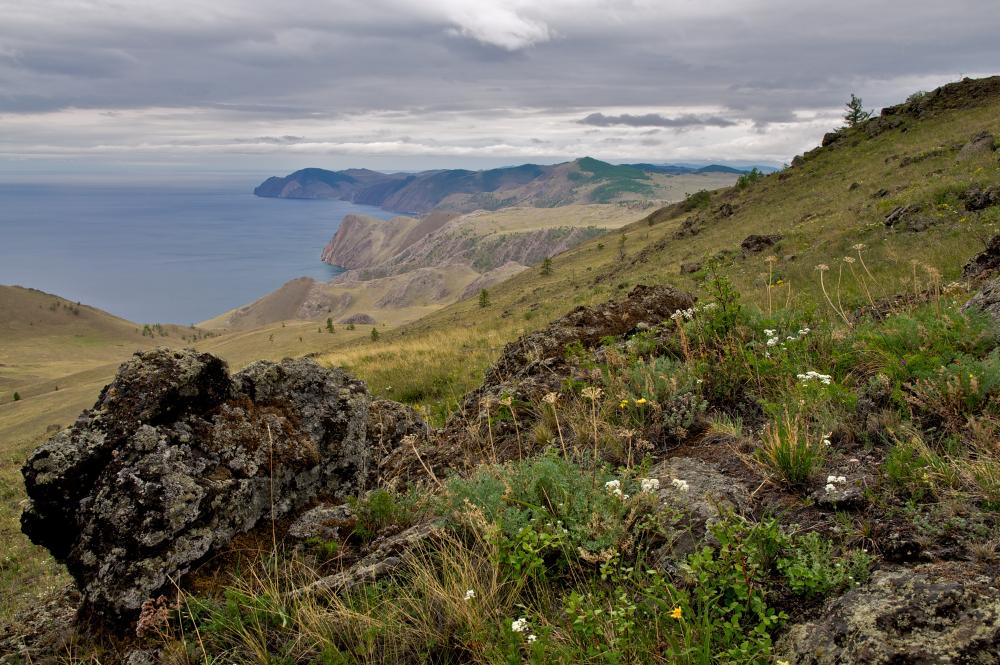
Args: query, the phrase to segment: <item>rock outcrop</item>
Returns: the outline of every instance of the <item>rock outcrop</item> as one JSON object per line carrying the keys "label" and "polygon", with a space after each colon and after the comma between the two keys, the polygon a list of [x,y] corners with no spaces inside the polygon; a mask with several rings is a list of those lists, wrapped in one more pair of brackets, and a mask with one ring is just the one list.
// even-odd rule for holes
{"label": "rock outcrop", "polygon": [[961,196],[965,209],[971,212],[980,211],[992,206],[1000,205],[1000,186],[994,184],[993,186],[985,187],[974,186],[964,192]]}
{"label": "rock outcrop", "polygon": [[748,511],[750,504],[750,494],[739,479],[725,474],[714,464],[689,457],[677,457],[667,459],[653,467],[646,476],[659,480],[659,487],[656,491],[658,505],[661,509],[661,514],[674,516],[672,523],[664,523],[664,532],[669,534],[669,541],[656,553],[658,561],[653,562],[664,568],[671,568],[697,549],[710,535],[710,528],[727,513],[742,514]]}
{"label": "rock outcrop", "polygon": [[876,572],[869,584],[851,591],[832,602],[816,621],[792,626],[777,648],[778,656],[798,665],[837,665],[848,663],[883,665],[908,663],[929,665],[942,664],[994,665],[1000,662],[1000,593],[990,576],[979,574],[960,565],[926,565],[911,569]]}
{"label": "rock outcrop", "polygon": [[994,148],[995,138],[989,131],[984,130],[972,137],[969,142],[964,145],[959,152],[956,158],[959,161],[965,161],[992,152]]}
{"label": "rock outcrop", "polygon": [[963,309],[968,310],[979,310],[988,314],[1000,327],[1000,278],[993,278],[983,283],[980,289],[966,304]]}
{"label": "rock outcrop", "polygon": [[[496,447],[492,454],[498,459],[508,459],[518,454],[517,432],[511,420],[488,420],[483,414],[503,396],[510,396],[519,403],[530,404],[539,402],[546,393],[560,391],[564,380],[571,376],[573,369],[565,358],[567,344],[578,343],[588,350],[598,346],[604,337],[625,335],[631,331],[647,330],[668,319],[676,311],[691,308],[697,299],[692,295],[667,285],[654,286],[638,285],[624,298],[589,307],[581,306],[542,329],[528,334],[506,345],[496,363],[486,372],[483,384],[463,397],[457,411],[442,430],[409,446],[399,446],[387,454],[380,469],[380,483],[397,488],[435,474],[441,476],[450,471],[470,469],[484,460],[482,451],[469,445],[470,428],[488,429]],[[530,429],[530,422],[521,422],[522,432]]]}
{"label": "rock outcrop", "polygon": [[886,227],[901,229],[913,232],[920,232],[926,230],[934,223],[934,219],[923,213],[922,207],[918,204],[909,204],[896,207],[886,215],[883,222]]}
{"label": "rock outcrop", "polygon": [[390,450],[402,435],[423,426],[409,409],[374,407],[364,385],[339,370],[323,368],[310,359],[257,362],[231,377],[223,361],[209,354],[159,349],[137,354],[120,368],[113,382],[103,390],[95,406],[33,453],[22,470],[30,502],[21,519],[24,532],[66,565],[81,591],[85,613],[121,626],[134,620],[145,601],[171,589],[197,564],[226,546],[235,536],[304,508],[319,497],[342,498],[362,492],[379,473],[373,449]]}
{"label": "rock outcrop", "polygon": [[513,377],[523,376],[538,371],[540,367],[562,357],[567,344],[578,341],[585,347],[594,347],[604,337],[622,335],[642,324],[650,326],[668,319],[674,312],[692,307],[696,297],[667,285],[655,286],[638,285],[622,300],[610,301],[593,307],[581,306],[541,330],[524,336],[506,345],[499,359],[487,372],[484,387],[488,389],[491,385],[501,383]]}
{"label": "rock outcrop", "polygon": [[778,234],[773,234],[763,235],[753,234],[746,237],[741,243],[741,248],[744,254],[757,253],[774,246],[783,238]]}
{"label": "rock outcrop", "polygon": [[1000,234],[991,238],[985,249],[980,253],[971,259],[963,268],[963,277],[967,279],[977,279],[989,276],[1000,270]]}

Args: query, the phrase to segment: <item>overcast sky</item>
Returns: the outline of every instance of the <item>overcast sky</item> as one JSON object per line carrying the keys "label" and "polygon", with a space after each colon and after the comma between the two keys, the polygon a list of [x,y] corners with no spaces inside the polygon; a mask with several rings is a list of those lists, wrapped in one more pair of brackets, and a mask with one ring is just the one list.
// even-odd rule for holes
{"label": "overcast sky", "polygon": [[910,93],[965,76],[1000,74],[1000,10],[996,0],[834,0],[361,0],[0,0],[0,177],[39,172],[115,173],[232,171],[279,173],[306,166],[406,169],[560,161],[586,155],[614,161],[781,163],[818,142],[823,133],[838,124],[845,98],[856,91],[872,109],[901,101]]}

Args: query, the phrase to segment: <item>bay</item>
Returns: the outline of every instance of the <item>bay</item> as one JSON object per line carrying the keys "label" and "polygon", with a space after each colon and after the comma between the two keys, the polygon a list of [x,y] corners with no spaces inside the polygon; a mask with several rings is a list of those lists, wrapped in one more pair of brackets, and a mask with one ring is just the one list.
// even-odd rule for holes
{"label": "bay", "polygon": [[327,281],[340,271],[320,261],[321,251],[347,213],[364,214],[386,220],[394,214],[374,207],[329,200],[296,200],[257,198],[251,193],[255,183],[226,180],[215,183],[80,184],[76,183],[0,183],[0,284],[13,284],[40,289],[141,323],[196,323],[252,301],[301,275]]}

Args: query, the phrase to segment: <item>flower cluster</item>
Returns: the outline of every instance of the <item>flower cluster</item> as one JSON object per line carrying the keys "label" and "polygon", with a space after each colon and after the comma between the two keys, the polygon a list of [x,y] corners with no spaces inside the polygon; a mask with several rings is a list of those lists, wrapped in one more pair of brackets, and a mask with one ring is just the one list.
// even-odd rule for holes
{"label": "flower cluster", "polygon": [[833,379],[831,375],[822,374],[811,370],[805,373],[800,373],[796,375],[799,380],[803,382],[809,382],[814,380],[818,380],[825,385],[829,385]]}
{"label": "flower cluster", "polygon": [[[528,622],[526,618],[522,617],[514,620],[511,625],[511,630],[516,633],[524,633],[528,632],[529,628]],[[529,644],[536,641],[537,637],[534,633],[530,633],[526,636],[526,640]]]}
{"label": "flower cluster", "polygon": [[811,328],[805,327],[799,329],[795,335],[787,335],[783,341],[776,331],[778,330],[770,329],[766,329],[762,332],[768,337],[766,343],[768,347],[772,347],[780,345],[784,347],[785,342],[792,342],[797,341],[811,332]]}
{"label": "flower cluster", "polygon": [[644,478],[640,480],[640,487],[641,491],[645,493],[649,493],[654,492],[658,490],[660,486],[660,481],[656,478]]}
{"label": "flower cluster", "polygon": [[837,476],[829,475],[827,479],[827,483],[825,487],[825,492],[832,492],[836,490],[838,484],[846,484],[847,480],[846,476]]}
{"label": "flower cluster", "polygon": [[474,599],[476,595],[475,591],[472,589],[468,589],[465,593],[463,598],[466,602],[467,601]]}
{"label": "flower cluster", "polygon": [[[644,406],[648,404],[648,400],[644,398],[640,398],[631,400],[631,403],[635,405],[640,407]],[[620,409],[627,409],[630,403],[630,400],[625,398],[620,401],[619,406]]]}
{"label": "flower cluster", "polygon": [[689,491],[689,485],[687,481],[682,479],[674,478],[671,482],[672,486],[680,491],[685,492]]}
{"label": "flower cluster", "polygon": [[681,310],[677,310],[672,314],[670,318],[675,321],[689,321],[693,319],[695,315],[699,313],[713,310],[718,306],[717,303],[711,302],[702,305]]}
{"label": "flower cluster", "polygon": [[605,490],[614,496],[618,497],[624,501],[628,499],[629,495],[622,493],[621,484],[619,480],[616,479],[605,482]]}

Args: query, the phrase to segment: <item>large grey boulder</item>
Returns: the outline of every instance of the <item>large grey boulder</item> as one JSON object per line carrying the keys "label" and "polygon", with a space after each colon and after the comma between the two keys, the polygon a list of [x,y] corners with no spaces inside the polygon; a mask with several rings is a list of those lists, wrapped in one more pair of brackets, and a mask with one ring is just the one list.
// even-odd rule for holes
{"label": "large grey boulder", "polygon": [[957,157],[957,161],[963,161],[992,152],[994,148],[995,138],[989,131],[983,130],[971,138],[969,142],[962,147]]}
{"label": "large grey boulder", "polygon": [[[171,590],[184,574],[240,534],[310,505],[318,497],[336,499],[360,493],[377,473],[377,460],[373,460],[368,433],[377,428],[388,440],[417,425],[390,423],[392,410],[380,409],[378,428],[370,422],[370,399],[364,384],[337,370],[326,369],[308,359],[255,363],[230,378],[224,362],[210,354],[160,349],[137,354],[124,364],[93,408],[83,413],[73,427],[58,434],[35,451],[22,470],[30,502],[22,517],[22,530],[66,565],[81,591],[86,613],[118,624],[134,621],[144,601]],[[397,442],[383,439],[378,446],[386,450]]]}
{"label": "large grey boulder", "polygon": [[902,570],[877,572],[866,586],[855,589],[836,600],[815,621],[793,625],[776,647],[777,657],[795,665],[840,665],[846,663],[864,663],[868,665],[935,665],[939,664],[994,665],[1000,662],[1000,593],[992,575],[978,573],[962,565],[937,564]]}

